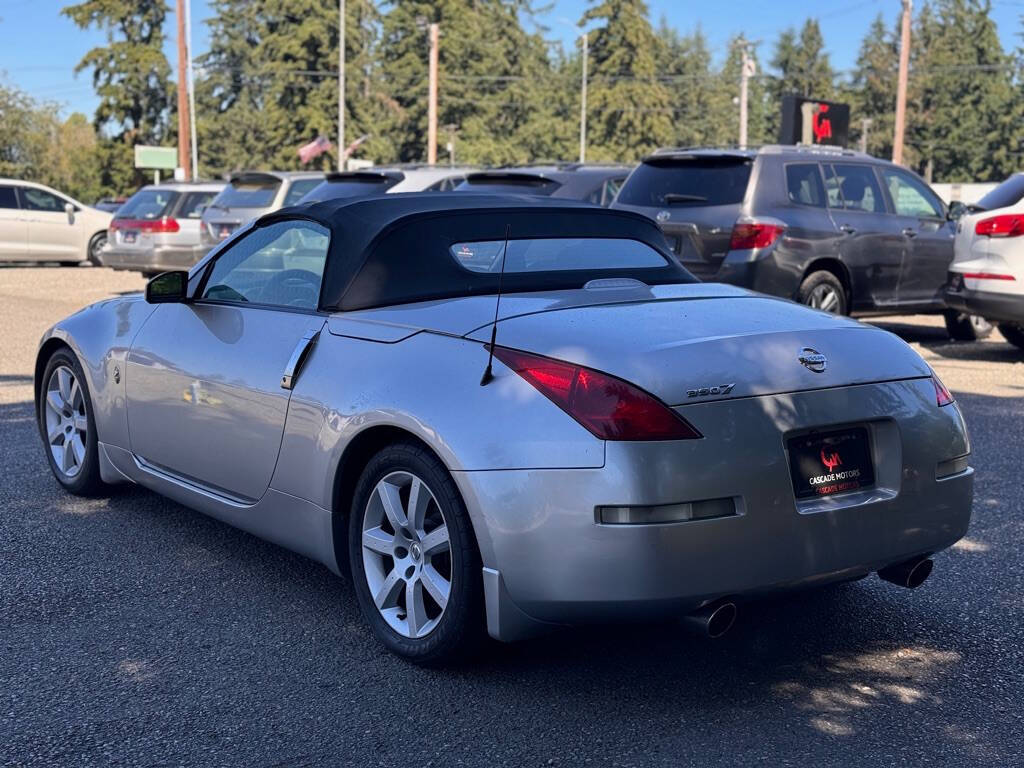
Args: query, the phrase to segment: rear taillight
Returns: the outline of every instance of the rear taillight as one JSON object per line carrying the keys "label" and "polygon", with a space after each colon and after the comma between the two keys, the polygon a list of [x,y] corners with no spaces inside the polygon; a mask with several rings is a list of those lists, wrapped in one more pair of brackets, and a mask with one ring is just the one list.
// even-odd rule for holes
{"label": "rear taillight", "polygon": [[655,397],[618,378],[574,364],[502,347],[494,347],[494,356],[528,382],[594,435],[603,440],[637,441],[698,439],[702,436],[696,429]]}
{"label": "rear taillight", "polygon": [[981,219],[975,225],[975,234],[980,236],[997,237],[1015,237],[1024,235],[1024,215],[1006,214]]}
{"label": "rear taillight", "polygon": [[758,248],[764,248],[773,245],[785,230],[785,226],[780,222],[741,219],[734,225],[729,246],[730,250],[748,250]]}
{"label": "rear taillight", "polygon": [[1014,275],[1000,273],[980,272],[970,272],[962,274],[965,279],[970,278],[982,280],[996,280],[1013,281],[1016,279]]}
{"label": "rear taillight", "polygon": [[114,219],[107,228],[111,231],[124,230],[132,229],[142,232],[157,234],[160,233],[175,233],[180,231],[180,226],[176,219],[165,216],[158,219]]}
{"label": "rear taillight", "polygon": [[937,376],[933,373],[931,380],[935,390],[937,406],[941,407],[949,405],[955,402],[953,395]]}

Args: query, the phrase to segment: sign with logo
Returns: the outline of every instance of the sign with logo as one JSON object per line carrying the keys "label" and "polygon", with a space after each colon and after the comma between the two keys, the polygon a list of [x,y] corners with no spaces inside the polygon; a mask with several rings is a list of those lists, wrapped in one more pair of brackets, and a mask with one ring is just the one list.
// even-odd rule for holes
{"label": "sign with logo", "polygon": [[782,115],[779,138],[780,144],[797,144],[843,146],[847,144],[849,129],[850,109],[848,104],[804,98],[787,94],[782,101]]}
{"label": "sign with logo", "polygon": [[874,484],[874,474],[867,428],[855,427],[840,431],[812,434],[790,439],[787,445],[789,451],[792,478],[797,498],[822,497],[857,490]]}

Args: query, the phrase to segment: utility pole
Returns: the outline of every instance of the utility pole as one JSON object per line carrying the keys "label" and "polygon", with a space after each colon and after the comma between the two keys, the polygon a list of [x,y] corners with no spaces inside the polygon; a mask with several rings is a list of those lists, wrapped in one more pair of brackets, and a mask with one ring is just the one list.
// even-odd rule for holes
{"label": "utility pole", "polygon": [[186,180],[191,179],[189,104],[187,82],[187,71],[188,51],[186,41],[185,0],[177,0],[176,6],[177,26],[178,60],[177,102],[178,114],[178,164],[182,169]]}
{"label": "utility pole", "polygon": [[189,108],[191,148],[191,170],[193,180],[198,179],[198,156],[196,122],[194,75],[191,53],[192,49],[191,26],[191,0],[185,0],[186,18],[187,73],[188,98]]}
{"label": "utility pole", "polygon": [[438,23],[430,23],[429,28],[429,63],[428,126],[428,165],[435,165],[437,154],[437,118],[438,62],[439,27]]}
{"label": "utility pole", "polygon": [[892,162],[902,165],[905,127],[907,86],[911,35],[912,0],[902,0],[901,36],[896,108],[893,143]]}
{"label": "utility pole", "polygon": [[740,37],[736,44],[741,48],[741,62],[739,108],[739,149],[746,149],[748,141],[748,120],[749,80],[756,72],[756,63],[750,55],[750,46],[753,44]]}
{"label": "utility pole", "polygon": [[584,32],[581,36],[582,46],[582,63],[581,96],[580,133],[579,161],[581,164],[585,163],[586,149],[586,133],[587,99],[588,59],[589,53],[588,32]]}
{"label": "utility pole", "polygon": [[339,82],[338,105],[338,171],[344,171],[346,164],[345,152],[346,148],[345,139],[345,67],[346,51],[345,0],[339,0]]}
{"label": "utility pole", "polygon": [[861,131],[860,144],[859,146],[860,152],[866,154],[868,150],[868,136],[869,130],[873,123],[873,118],[861,118]]}

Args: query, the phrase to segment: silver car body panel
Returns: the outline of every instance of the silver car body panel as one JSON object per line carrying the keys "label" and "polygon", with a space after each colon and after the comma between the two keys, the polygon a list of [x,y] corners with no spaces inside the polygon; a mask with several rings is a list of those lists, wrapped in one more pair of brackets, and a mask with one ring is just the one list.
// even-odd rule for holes
{"label": "silver car body panel", "polygon": [[[104,479],[130,480],[342,571],[333,520],[349,500],[335,500],[337,474],[354,440],[377,428],[403,431],[428,445],[452,472],[471,517],[483,562],[489,632],[507,641],[559,624],[672,614],[720,597],[850,578],[904,559],[945,549],[967,531],[974,470],[936,480],[938,464],[970,453],[967,434],[957,405],[938,407],[928,368],[906,344],[886,332],[727,286],[695,284],[617,291],[579,290],[503,296],[497,341],[605,369],[663,396],[705,436],[700,440],[648,443],[603,442],[497,360],[492,384],[479,386],[487,355],[484,330],[495,309],[492,296],[326,315],[198,304],[151,306],[133,296],[103,302],[65,319],[46,334],[43,344],[67,342],[82,362],[94,403]],[[849,423],[866,426],[878,478],[871,489],[803,502],[795,499],[786,450],[787,436]],[[598,524],[595,506],[669,504],[732,498],[738,515],[654,526]],[[323,327],[290,393],[278,383],[296,341],[317,322]],[[723,377],[737,380],[728,396],[691,401],[685,389]],[[818,345],[829,359],[825,372],[812,372],[797,360],[801,347]]]}

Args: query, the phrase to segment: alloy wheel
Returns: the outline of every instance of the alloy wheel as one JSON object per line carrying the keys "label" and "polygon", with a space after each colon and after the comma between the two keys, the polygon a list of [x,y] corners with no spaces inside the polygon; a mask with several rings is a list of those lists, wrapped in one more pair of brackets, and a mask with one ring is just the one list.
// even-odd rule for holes
{"label": "alloy wheel", "polygon": [[820,284],[813,288],[807,298],[807,303],[810,307],[824,311],[834,313],[838,313],[841,306],[841,299],[834,287],[826,284]]}
{"label": "alloy wheel", "polygon": [[45,420],[48,445],[57,468],[65,478],[73,478],[81,471],[86,455],[88,424],[84,393],[73,371],[68,366],[60,365],[53,370],[47,383],[45,403]]}
{"label": "alloy wheel", "polygon": [[362,531],[362,554],[363,568],[372,600],[381,616],[394,631],[407,638],[423,638],[436,628],[448,604],[451,593],[452,559],[448,525],[433,493],[423,480],[407,471],[396,471],[387,475],[376,484],[364,509]]}

